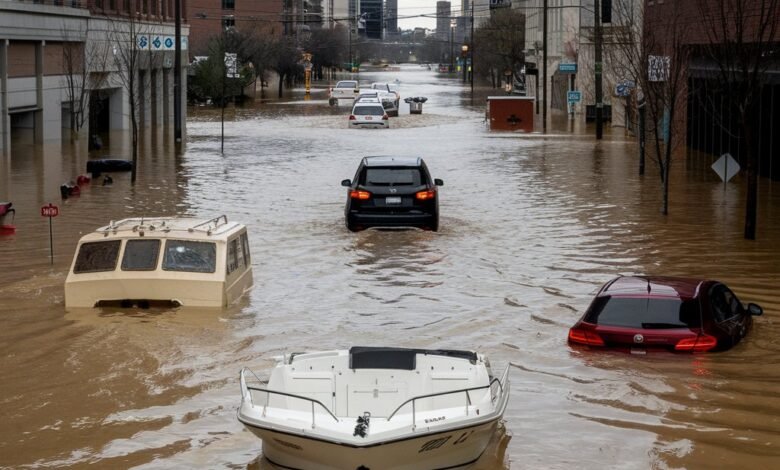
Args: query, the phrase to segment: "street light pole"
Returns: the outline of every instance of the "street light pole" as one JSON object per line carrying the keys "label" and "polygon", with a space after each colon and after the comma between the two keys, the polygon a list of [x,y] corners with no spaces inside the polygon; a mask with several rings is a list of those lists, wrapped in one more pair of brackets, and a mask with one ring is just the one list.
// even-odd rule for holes
{"label": "street light pole", "polygon": [[547,40],[548,32],[548,0],[544,0],[543,5],[543,66],[542,89],[542,106],[543,110],[542,114],[543,124],[543,133],[546,133],[547,129],[547,50],[548,38]]}
{"label": "street light pole", "polygon": [[174,82],[173,86],[174,90],[174,139],[176,144],[182,143],[182,117],[181,88],[181,22],[181,0],[174,0],[175,6],[174,17],[175,15],[175,32],[174,65]]}
{"label": "street light pole", "polygon": [[451,73],[454,69],[453,43],[454,35],[454,29],[451,23],[450,25],[450,61],[449,72]]}

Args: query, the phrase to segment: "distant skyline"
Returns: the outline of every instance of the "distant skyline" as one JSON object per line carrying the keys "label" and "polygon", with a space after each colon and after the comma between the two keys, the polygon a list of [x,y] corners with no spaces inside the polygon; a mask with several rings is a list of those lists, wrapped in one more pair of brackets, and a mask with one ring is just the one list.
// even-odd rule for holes
{"label": "distant skyline", "polygon": [[[398,27],[401,29],[414,29],[416,26],[431,29],[436,29],[436,4],[438,0],[398,0]],[[460,0],[457,0],[457,5],[451,1],[453,8],[460,4]],[[427,15],[426,17],[418,16],[419,15]]]}

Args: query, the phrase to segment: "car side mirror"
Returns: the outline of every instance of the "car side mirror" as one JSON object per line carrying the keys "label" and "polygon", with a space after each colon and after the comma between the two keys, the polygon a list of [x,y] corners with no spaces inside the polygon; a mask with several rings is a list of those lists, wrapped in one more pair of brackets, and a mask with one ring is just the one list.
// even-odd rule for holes
{"label": "car side mirror", "polygon": [[341,181],[341,185],[345,187],[350,187],[351,185],[351,180],[349,179],[345,179]]}
{"label": "car side mirror", "polygon": [[755,316],[760,316],[764,313],[762,307],[754,303],[749,303],[747,307],[747,309],[750,315]]}
{"label": "car side mirror", "polygon": [[434,180],[435,185],[438,186],[443,186],[444,184],[443,180],[436,178]]}

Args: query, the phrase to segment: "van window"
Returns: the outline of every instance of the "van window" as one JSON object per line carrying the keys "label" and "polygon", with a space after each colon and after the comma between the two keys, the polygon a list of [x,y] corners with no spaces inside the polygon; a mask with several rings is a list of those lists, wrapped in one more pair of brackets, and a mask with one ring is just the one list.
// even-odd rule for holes
{"label": "van window", "polygon": [[215,243],[209,242],[200,242],[180,240],[168,240],[166,243],[162,269],[169,271],[197,272],[206,273],[213,273],[216,269],[216,247]]}
{"label": "van window", "polygon": [[118,256],[121,244],[121,240],[113,240],[111,241],[89,242],[81,245],[74,267],[74,273],[81,273],[113,271],[116,267]]}
{"label": "van window", "polygon": [[239,239],[237,238],[233,239],[228,242],[227,262],[227,275],[238,269],[239,265],[239,245],[238,247]]}
{"label": "van window", "polygon": [[246,232],[241,235],[241,243],[246,267],[251,267],[251,261],[248,240],[248,236]]}
{"label": "van window", "polygon": [[123,271],[141,271],[156,270],[160,247],[160,240],[154,239],[127,240],[126,244],[121,267]]}

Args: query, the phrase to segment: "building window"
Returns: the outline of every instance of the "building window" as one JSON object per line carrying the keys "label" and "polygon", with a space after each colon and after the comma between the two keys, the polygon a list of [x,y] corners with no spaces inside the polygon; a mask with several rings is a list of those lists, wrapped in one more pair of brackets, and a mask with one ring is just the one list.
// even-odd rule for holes
{"label": "building window", "polygon": [[222,0],[222,9],[225,10],[234,10],[235,8],[235,0]]}
{"label": "building window", "polygon": [[235,18],[232,14],[228,16],[223,16],[222,19],[222,24],[224,29],[233,28],[235,27]]}

